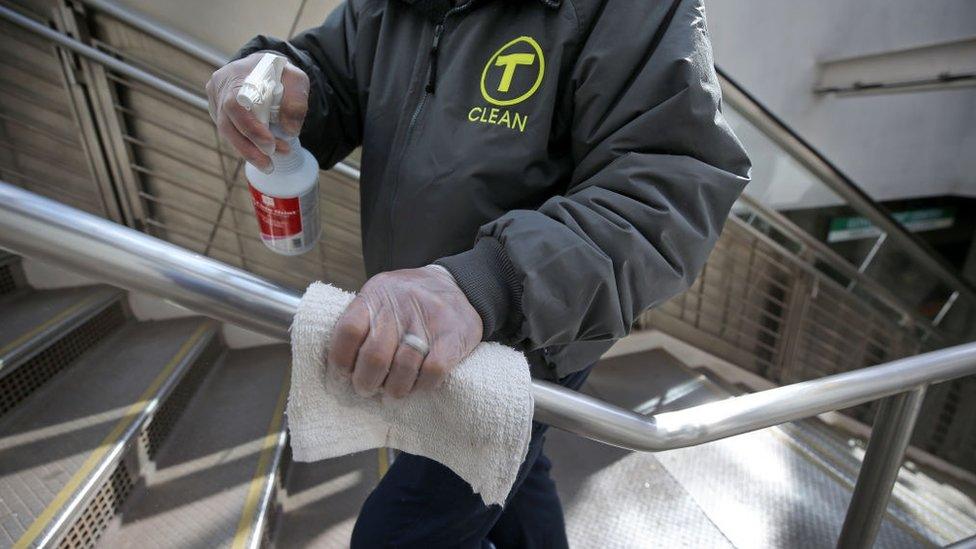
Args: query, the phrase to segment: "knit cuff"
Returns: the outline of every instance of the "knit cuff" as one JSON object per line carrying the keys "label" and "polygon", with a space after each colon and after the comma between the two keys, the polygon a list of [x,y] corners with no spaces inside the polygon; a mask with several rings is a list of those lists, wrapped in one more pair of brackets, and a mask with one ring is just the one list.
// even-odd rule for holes
{"label": "knit cuff", "polygon": [[522,286],[520,277],[501,243],[493,237],[481,237],[470,250],[451,256],[439,259],[433,263],[443,266],[449,271],[483,321],[483,339],[487,341],[497,339],[510,333],[521,316],[521,302]]}

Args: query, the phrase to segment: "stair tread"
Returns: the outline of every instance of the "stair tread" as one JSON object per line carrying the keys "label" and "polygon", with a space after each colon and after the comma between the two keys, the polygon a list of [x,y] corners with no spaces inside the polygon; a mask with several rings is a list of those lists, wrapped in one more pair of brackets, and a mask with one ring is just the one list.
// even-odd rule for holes
{"label": "stair tread", "polygon": [[581,392],[610,401],[620,406],[650,415],[666,411],[685,408],[730,397],[729,393],[702,374],[691,368],[663,349],[654,349],[638,353],[620,355],[602,359],[589,377]]}
{"label": "stair tread", "polygon": [[326,460],[308,463],[292,462],[288,473],[284,496],[281,502],[283,510],[276,529],[275,546],[283,548],[300,547],[333,548],[337,549],[349,547],[352,529],[359,511],[368,495],[380,479],[377,451],[372,450]]}
{"label": "stair tread", "polygon": [[9,545],[19,539],[50,504],[56,506],[91,474],[105,457],[105,449],[122,437],[126,426],[133,422],[142,408],[149,405],[159,386],[158,381],[172,375],[193,349],[205,344],[216,332],[216,324],[200,317],[151,322],[130,322],[98,344],[74,364],[30,396],[0,421],[0,507],[0,545]]}
{"label": "stair tread", "polygon": [[12,296],[0,306],[0,351],[0,375],[37,350],[55,340],[58,333],[76,325],[124,295],[124,291],[108,286],[96,285],[90,286],[31,291]]}
{"label": "stair tread", "polygon": [[232,541],[253,535],[252,527],[258,509],[245,507],[250,494],[260,493],[266,485],[270,458],[277,440],[270,430],[275,416],[280,420],[287,384],[290,355],[287,345],[272,345],[258,348],[229,351],[203,382],[196,396],[190,401],[144,479],[133,491],[125,505],[100,538],[100,544],[107,547],[217,547],[230,545]]}

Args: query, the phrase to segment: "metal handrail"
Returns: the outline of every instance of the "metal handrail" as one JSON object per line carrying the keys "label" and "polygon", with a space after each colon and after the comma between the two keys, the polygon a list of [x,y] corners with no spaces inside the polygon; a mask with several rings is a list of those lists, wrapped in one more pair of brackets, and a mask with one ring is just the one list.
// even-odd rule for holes
{"label": "metal handrail", "polygon": [[[193,310],[277,338],[285,339],[300,299],[297,292],[247,272],[139,232],[0,181],[0,246],[22,255],[55,263],[113,285],[166,298]],[[903,415],[903,407],[895,404],[933,384],[976,373],[976,343],[970,343],[853,371],[647,417],[545,381],[533,381],[535,419],[593,440],[633,450],[660,451],[691,446],[899,394],[893,408]],[[905,447],[892,449],[887,447],[884,464],[900,463]],[[868,503],[878,506],[877,495]]]}
{"label": "metal handrail", "polygon": [[[301,296],[295,291],[245,271],[0,181],[0,245],[15,253],[57,263],[115,286],[164,297],[195,311],[280,339],[285,339]],[[543,421],[588,438],[632,450],[659,451],[691,446],[875,400],[922,386],[976,373],[976,343],[969,343],[870,367],[650,417],[646,417],[547,382],[535,381],[536,412]]]}

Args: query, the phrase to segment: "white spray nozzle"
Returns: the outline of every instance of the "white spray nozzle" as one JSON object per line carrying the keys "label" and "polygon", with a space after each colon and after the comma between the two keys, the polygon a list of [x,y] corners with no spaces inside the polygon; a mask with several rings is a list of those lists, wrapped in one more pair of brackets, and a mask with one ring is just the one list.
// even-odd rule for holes
{"label": "white spray nozzle", "polygon": [[281,76],[287,61],[284,57],[271,53],[265,53],[258,63],[245,80],[236,97],[238,104],[255,114],[259,121],[267,125],[277,122],[278,107],[282,96],[283,88],[281,81]]}

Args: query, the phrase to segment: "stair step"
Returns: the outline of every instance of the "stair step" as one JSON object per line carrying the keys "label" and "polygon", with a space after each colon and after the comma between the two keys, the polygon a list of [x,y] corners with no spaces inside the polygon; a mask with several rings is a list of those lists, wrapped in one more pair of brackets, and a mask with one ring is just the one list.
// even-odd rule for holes
{"label": "stair step", "polygon": [[274,535],[275,546],[283,549],[295,547],[340,548],[349,547],[351,533],[359,511],[366,498],[380,480],[380,469],[377,451],[373,450],[312,463],[292,462],[288,469],[281,501],[281,515],[278,519]]}
{"label": "stair step", "polygon": [[136,484],[147,455],[152,456],[166,438],[184,403],[221,350],[217,323],[197,318],[150,322],[129,322],[36,392],[0,420],[0,461],[4,465],[0,475],[0,546],[55,546],[63,540],[71,546],[90,546]]}
{"label": "stair step", "polygon": [[617,405],[648,415],[690,407],[721,399],[728,398],[729,394],[705,375],[689,368],[677,358],[662,349],[654,349],[639,353],[620,355],[603,359],[592,372],[581,391],[604,400],[611,399]]}
{"label": "stair step", "polygon": [[191,400],[141,482],[135,486],[121,511],[109,525],[99,542],[104,547],[256,547],[261,545],[275,504],[275,483],[287,440],[283,419],[287,394],[290,354],[287,344],[229,351],[201,384],[198,394]]}
{"label": "stair step", "polygon": [[99,285],[64,289],[32,291],[12,296],[0,305],[0,323],[4,328],[0,333],[0,414],[6,413],[62,369],[122,324],[126,317],[123,291],[111,287]]}
{"label": "stair step", "polygon": [[8,296],[22,290],[27,286],[19,257],[0,250],[0,298]]}

